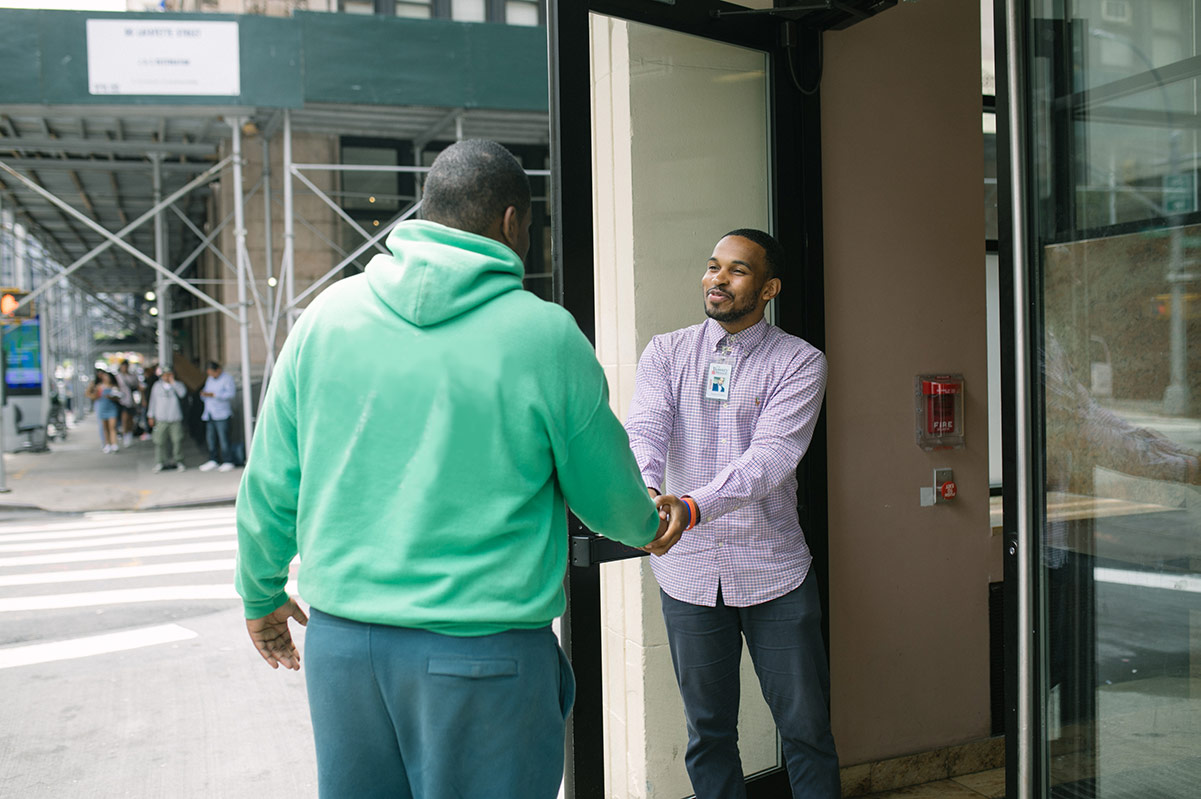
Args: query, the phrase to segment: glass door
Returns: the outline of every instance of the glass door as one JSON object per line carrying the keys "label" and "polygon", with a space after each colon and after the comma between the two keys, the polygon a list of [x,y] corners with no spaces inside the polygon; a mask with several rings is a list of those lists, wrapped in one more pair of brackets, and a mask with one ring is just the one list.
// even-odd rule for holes
{"label": "glass door", "polygon": [[1027,742],[1013,783],[1018,796],[1085,797],[1092,799],[1179,799],[1196,796],[1201,779],[1201,436],[1201,208],[1198,204],[1198,173],[1201,166],[1201,5],[1194,0],[1017,3],[1010,19],[1018,56],[1012,61],[1020,196],[1014,213],[1029,233],[1015,241],[1017,293],[1028,293],[1017,325],[1030,333],[1023,357],[1029,368],[1029,535],[1012,540],[1028,571],[1030,642],[1025,697]]}
{"label": "glass door", "polygon": [[[593,340],[609,380],[614,409],[622,419],[632,393],[636,360],[652,336],[704,320],[699,281],[712,247],[727,230],[751,226],[772,232],[803,261],[806,252],[819,252],[820,235],[810,242],[807,229],[820,221],[800,208],[806,196],[817,196],[802,177],[796,152],[777,157],[783,134],[789,148],[802,146],[806,135],[797,127],[799,98],[781,112],[776,83],[781,63],[779,22],[760,15],[727,14],[733,7],[718,3],[694,3],[687,9],[649,3],[550,3],[555,246],[559,297]],[[692,794],[682,761],[688,737],[659,611],[658,587],[642,554],[596,538],[574,523],[565,639],[579,683],[565,789],[569,797],[633,796],[684,797]],[[739,745],[752,796],[788,790],[776,731],[748,659],[744,655]],[[821,315],[794,303],[773,310],[775,323],[812,341],[821,341]],[[824,553],[823,500],[807,508],[802,520],[813,547]],[[814,294],[797,273],[795,297],[814,303]],[[810,463],[824,463],[823,443],[805,459]],[[805,72],[804,59],[790,51],[796,74]],[[783,198],[778,186],[785,168],[791,185]],[[825,490],[803,480],[804,492]]]}

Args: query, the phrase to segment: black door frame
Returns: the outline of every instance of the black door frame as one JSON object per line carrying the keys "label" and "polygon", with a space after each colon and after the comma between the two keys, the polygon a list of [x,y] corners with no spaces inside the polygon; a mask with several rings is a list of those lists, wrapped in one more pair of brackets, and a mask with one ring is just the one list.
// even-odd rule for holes
{"label": "black door frame", "polygon": [[[777,302],[777,326],[825,350],[820,128],[820,29],[768,14],[747,14],[745,8],[711,0],[692,0],[676,5],[655,0],[548,0],[552,199],[552,257],[556,279],[555,298],[572,313],[583,332],[595,343],[592,204],[589,14],[595,12],[762,51],[769,57],[769,117],[773,229],[796,267],[786,277],[789,289]],[[569,752],[566,773],[567,795],[582,799],[604,796],[604,784],[599,561],[631,554],[621,551],[596,555],[590,532],[573,518],[570,524],[575,555],[567,576],[568,607],[563,620],[563,639],[577,675],[577,697],[569,728]],[[798,470],[798,510],[811,552],[823,607],[828,607],[828,531],[826,419],[823,408],[808,451]],[[747,780],[749,797],[785,796],[789,793],[787,775],[782,766]],[[828,614],[823,614],[823,632],[829,652]]]}

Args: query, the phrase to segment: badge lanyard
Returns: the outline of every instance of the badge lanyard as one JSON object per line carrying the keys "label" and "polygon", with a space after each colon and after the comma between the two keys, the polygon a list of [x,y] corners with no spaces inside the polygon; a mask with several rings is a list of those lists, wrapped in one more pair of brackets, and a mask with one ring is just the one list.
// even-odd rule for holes
{"label": "badge lanyard", "polygon": [[705,396],[710,399],[721,401],[728,401],[730,392],[734,358],[732,346],[728,342],[722,344],[720,349],[709,365],[707,375]]}

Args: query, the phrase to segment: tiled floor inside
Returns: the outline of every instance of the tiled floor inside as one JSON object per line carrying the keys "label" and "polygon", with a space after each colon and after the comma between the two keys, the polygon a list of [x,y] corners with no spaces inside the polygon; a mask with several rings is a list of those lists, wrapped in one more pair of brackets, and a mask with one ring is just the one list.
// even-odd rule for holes
{"label": "tiled floor inside", "polygon": [[885,792],[872,794],[862,799],[952,799],[1003,799],[1005,794],[1005,768],[991,770]]}

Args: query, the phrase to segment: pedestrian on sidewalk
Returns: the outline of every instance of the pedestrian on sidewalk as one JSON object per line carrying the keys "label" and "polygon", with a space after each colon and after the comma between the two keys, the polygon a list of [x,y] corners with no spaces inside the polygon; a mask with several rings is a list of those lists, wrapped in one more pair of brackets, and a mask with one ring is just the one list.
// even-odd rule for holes
{"label": "pedestrian on sidewalk", "polygon": [[151,440],[150,426],[147,414],[149,405],[149,399],[154,383],[161,378],[162,369],[158,362],[152,362],[143,373],[143,388],[141,392],[138,414],[138,421],[135,425],[135,432],[139,433],[140,440]]}
{"label": "pedestrian on sidewalk", "polygon": [[[183,472],[186,468],[182,461],[183,415],[181,400],[186,396],[186,390],[183,384],[175,380],[173,369],[169,366],[152,385],[147,408],[147,417],[152,433],[156,461],[153,471],[157,473],[167,469]],[[165,458],[169,441],[171,450],[170,459]]]}
{"label": "pedestrian on sidewalk", "polygon": [[131,366],[129,360],[123,360],[120,364],[115,378],[120,394],[119,400],[121,421],[121,446],[126,447],[131,446],[138,402],[137,393],[142,389],[141,382],[136,373],[131,371]]}
{"label": "pedestrian on sidewalk", "polygon": [[224,472],[234,468],[230,439],[230,421],[232,414],[232,401],[236,394],[236,387],[232,376],[224,372],[218,362],[210,360],[207,370],[207,377],[200,393],[204,403],[202,418],[206,426],[206,441],[209,452],[209,460],[198,468],[202,471],[210,471],[214,469]]}
{"label": "pedestrian on sidewalk", "polygon": [[118,451],[118,421],[120,413],[119,406],[120,390],[113,375],[105,370],[97,369],[94,379],[85,392],[86,396],[94,401],[94,408],[99,422],[102,445],[102,452],[108,454]]}

